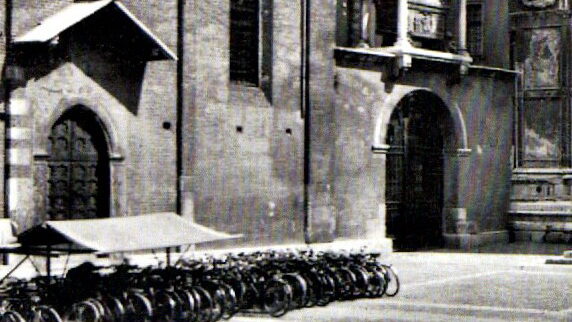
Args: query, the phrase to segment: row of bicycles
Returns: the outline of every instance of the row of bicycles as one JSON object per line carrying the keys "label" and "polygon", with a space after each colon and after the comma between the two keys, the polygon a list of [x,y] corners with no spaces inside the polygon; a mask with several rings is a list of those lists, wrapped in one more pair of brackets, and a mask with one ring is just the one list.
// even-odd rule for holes
{"label": "row of bicycles", "polygon": [[395,296],[399,291],[399,279],[394,267],[378,262],[379,255],[365,252],[266,251],[252,253],[180,260],[173,266],[137,267],[126,263],[107,267],[99,267],[88,262],[70,270],[64,276],[47,279],[40,277],[29,280],[12,280],[0,289],[0,321],[196,321],[216,321],[230,318],[239,312],[265,313],[277,318],[291,310],[315,306],[325,306],[334,301],[341,301],[370,297]]}

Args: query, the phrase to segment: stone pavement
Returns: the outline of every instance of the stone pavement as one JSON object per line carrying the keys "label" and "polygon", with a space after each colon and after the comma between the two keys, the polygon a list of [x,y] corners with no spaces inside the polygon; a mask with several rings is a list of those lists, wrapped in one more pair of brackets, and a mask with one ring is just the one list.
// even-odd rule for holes
{"label": "stone pavement", "polygon": [[235,317],[230,321],[572,321],[572,265],[545,265],[546,259],[556,257],[561,254],[560,249],[552,255],[543,255],[460,253],[439,250],[434,252],[394,253],[385,257],[383,261],[393,264],[399,271],[402,287],[400,293],[393,298],[370,299],[333,303],[323,308],[310,308],[290,312],[280,319],[274,319],[264,316],[257,317],[247,316]]}
{"label": "stone pavement", "polygon": [[[396,252],[381,258],[384,262],[392,264],[398,269],[402,287],[400,293],[394,298],[369,299],[334,303],[326,306],[292,311],[277,320],[264,315],[234,317],[230,321],[341,321],[572,321],[572,265],[545,265],[547,259],[559,257],[571,245],[532,245],[528,243],[484,247],[474,253],[459,253],[448,250],[437,250],[430,252]],[[66,265],[63,257],[55,265],[55,270],[61,270],[63,266],[72,267],[91,256],[73,257]],[[164,259],[163,254],[141,257],[150,263]],[[36,273],[34,269],[28,264],[19,271],[19,275]],[[40,271],[44,268],[40,259],[36,258],[36,264]],[[91,258],[100,264],[102,259]],[[7,267],[1,267],[0,271],[6,272]]]}

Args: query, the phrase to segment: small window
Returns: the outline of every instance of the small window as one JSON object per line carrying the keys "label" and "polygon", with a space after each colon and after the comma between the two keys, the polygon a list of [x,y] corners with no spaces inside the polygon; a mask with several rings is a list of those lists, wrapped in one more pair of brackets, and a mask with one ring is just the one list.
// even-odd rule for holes
{"label": "small window", "polygon": [[477,59],[482,58],[483,54],[483,17],[482,4],[478,3],[467,3],[467,49],[473,58]]}
{"label": "small window", "polygon": [[259,82],[260,20],[260,11],[259,0],[231,0],[230,5],[230,80],[242,84],[254,86],[258,86]]}

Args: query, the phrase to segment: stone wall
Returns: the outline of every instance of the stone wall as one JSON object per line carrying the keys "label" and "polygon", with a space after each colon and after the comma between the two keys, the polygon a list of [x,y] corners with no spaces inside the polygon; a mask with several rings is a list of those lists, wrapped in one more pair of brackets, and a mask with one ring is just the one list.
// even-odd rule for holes
{"label": "stone wall", "polygon": [[[437,95],[446,105],[455,123],[456,138],[454,144],[457,149],[470,149],[469,153],[445,168],[445,189],[452,190],[446,194],[444,216],[453,216],[454,209],[462,208],[466,209],[466,220],[472,222],[472,234],[495,231],[505,231],[507,222],[506,217],[510,193],[514,76],[484,75],[476,70],[472,70],[458,82],[450,82],[446,69],[429,71],[413,68],[395,82],[384,82],[383,64],[377,66],[349,68],[342,62],[336,70],[338,84],[336,90],[336,122],[337,126],[336,141],[335,177],[338,238],[358,238],[383,239],[385,235],[385,156],[372,153],[372,144],[384,144],[389,116],[402,96],[417,90],[430,91]],[[444,228],[455,233],[455,227]],[[448,226],[455,225],[455,218]]]}

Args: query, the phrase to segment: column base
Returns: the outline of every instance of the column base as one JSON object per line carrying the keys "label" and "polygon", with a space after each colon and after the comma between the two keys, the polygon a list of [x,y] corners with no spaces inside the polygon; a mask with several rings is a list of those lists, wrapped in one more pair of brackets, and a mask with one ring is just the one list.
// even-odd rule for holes
{"label": "column base", "polygon": [[486,232],[475,234],[444,234],[445,245],[447,248],[467,250],[471,250],[483,245],[497,243],[509,243],[509,231],[503,230],[499,231]]}

